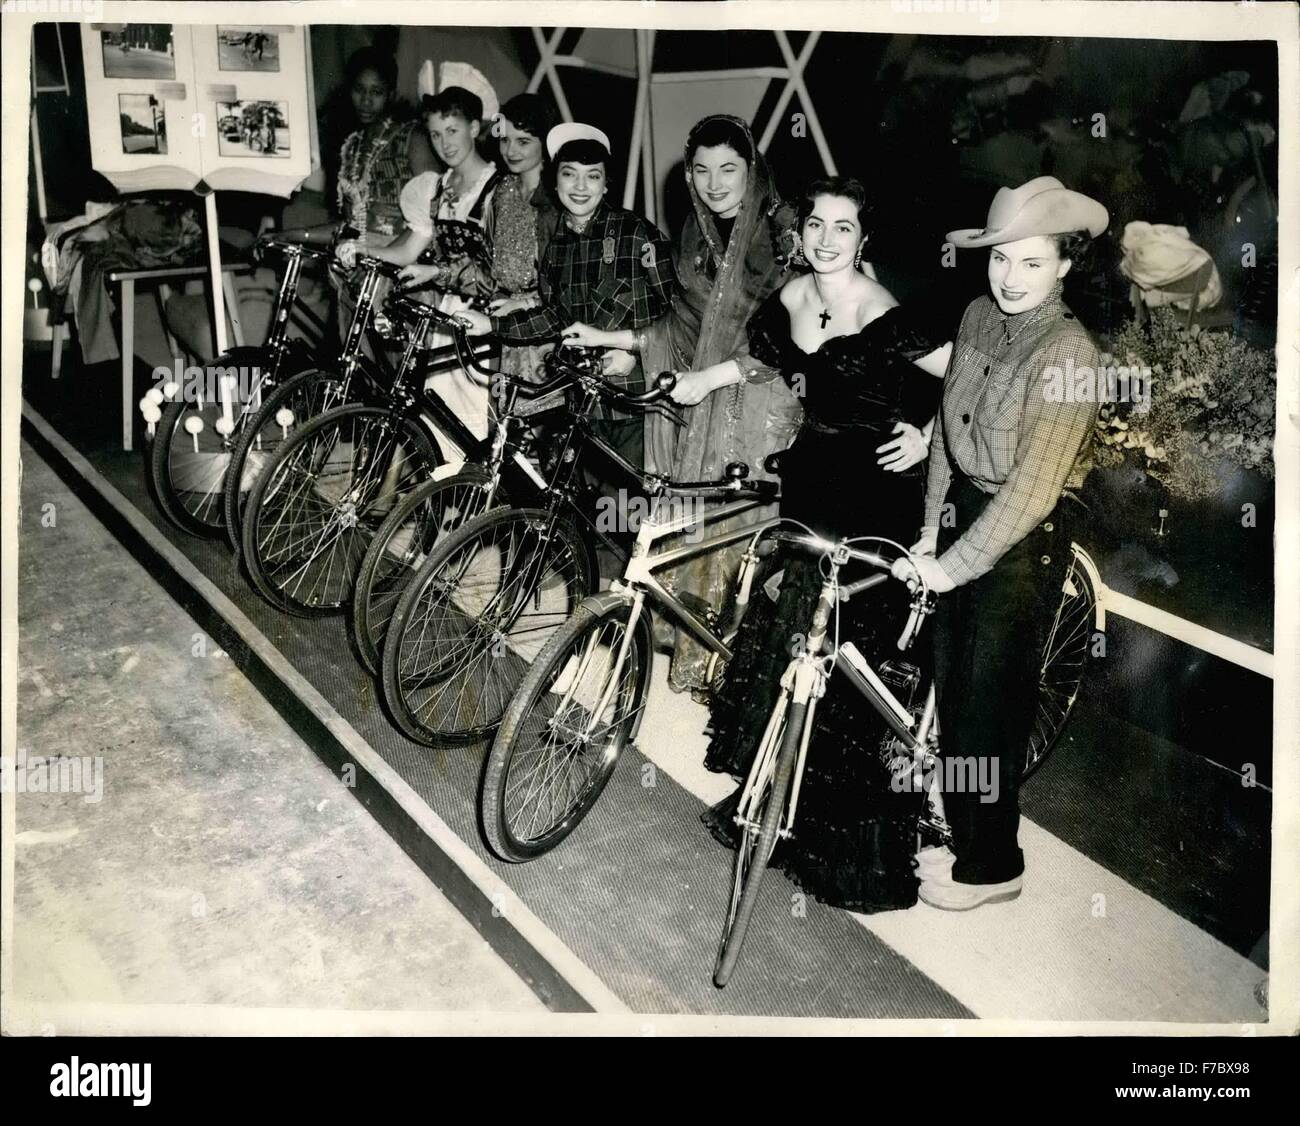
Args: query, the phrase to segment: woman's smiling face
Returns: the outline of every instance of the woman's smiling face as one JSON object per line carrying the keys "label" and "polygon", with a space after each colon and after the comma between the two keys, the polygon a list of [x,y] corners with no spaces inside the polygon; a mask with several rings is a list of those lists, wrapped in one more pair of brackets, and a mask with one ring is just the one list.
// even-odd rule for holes
{"label": "woman's smiling face", "polygon": [[431,113],[426,116],[426,125],[433,148],[438,157],[448,168],[455,169],[473,154],[475,140],[479,131],[479,122],[468,122],[458,114]]}
{"label": "woman's smiling face", "polygon": [[827,273],[846,268],[852,268],[856,254],[863,241],[863,235],[856,204],[849,198],[832,195],[819,195],[814,198],[812,209],[800,228],[804,255],[813,270],[818,273]]}
{"label": "woman's smiling face", "polygon": [[543,157],[542,141],[533,135],[520,129],[507,119],[502,116],[501,121],[503,131],[499,139],[499,149],[503,160],[511,173],[522,174],[537,168],[541,165]]}
{"label": "woman's smiling face", "polygon": [[988,277],[993,297],[1002,312],[1011,315],[1036,309],[1047,297],[1058,279],[1064,277],[1072,263],[1067,259],[1061,259],[1056,240],[1048,236],[1035,236],[992,247],[989,254]]}
{"label": "woman's smiling face", "polygon": [[729,144],[697,148],[692,158],[691,179],[695,191],[713,213],[724,219],[735,217],[741,207],[748,179],[748,164]]}
{"label": "woman's smiling face", "polygon": [[577,219],[584,219],[592,214],[599,205],[607,190],[604,164],[585,165],[572,161],[564,161],[558,165],[556,176],[556,193],[562,205],[570,215]]}

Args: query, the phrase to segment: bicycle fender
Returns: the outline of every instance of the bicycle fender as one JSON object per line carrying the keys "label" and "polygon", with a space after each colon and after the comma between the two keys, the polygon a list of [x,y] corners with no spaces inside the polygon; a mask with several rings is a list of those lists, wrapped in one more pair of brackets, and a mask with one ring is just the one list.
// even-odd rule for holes
{"label": "bicycle fender", "polygon": [[[594,617],[600,617],[628,606],[631,602],[631,593],[626,591],[608,590],[587,597],[578,607],[578,613],[586,612]],[[653,636],[650,624],[650,605],[643,605],[636,628],[648,665],[653,659]],[[645,714],[645,705],[649,690],[650,675],[648,668],[633,706],[637,709],[633,727],[629,733],[628,744],[634,743]]]}

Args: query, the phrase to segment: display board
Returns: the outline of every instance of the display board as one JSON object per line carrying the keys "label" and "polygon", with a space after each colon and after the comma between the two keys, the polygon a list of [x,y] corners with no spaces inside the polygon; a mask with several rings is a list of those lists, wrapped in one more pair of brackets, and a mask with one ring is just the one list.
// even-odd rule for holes
{"label": "display board", "polygon": [[256,192],[289,197],[310,173],[316,145],[309,79],[307,28],[284,25],[192,25],[178,24],[91,24],[82,29],[92,165],[121,191],[202,188]]}

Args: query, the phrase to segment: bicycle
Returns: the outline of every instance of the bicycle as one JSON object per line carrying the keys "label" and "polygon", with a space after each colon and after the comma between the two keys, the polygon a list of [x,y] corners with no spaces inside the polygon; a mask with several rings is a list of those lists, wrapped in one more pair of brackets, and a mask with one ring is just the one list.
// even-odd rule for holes
{"label": "bicycle", "polygon": [[394,608],[382,649],[381,676],[384,700],[395,724],[414,741],[433,746],[460,745],[482,739],[495,728],[529,660],[545,639],[598,584],[598,543],[620,560],[626,557],[625,547],[597,515],[596,489],[579,474],[592,452],[603,458],[619,476],[641,489],[654,486],[655,479],[637,470],[592,431],[588,418],[602,404],[617,404],[635,409],[659,409],[674,381],[670,373],[661,374],[652,390],[633,395],[610,385],[600,375],[598,355],[584,365],[560,362],[561,375],[544,390],[569,397],[565,418],[553,436],[548,477],[517,457],[502,463],[510,472],[506,493],[512,505],[483,512],[440,541],[407,582]]}
{"label": "bicycle", "polygon": [[[624,747],[635,739],[648,686],[650,643],[647,602],[669,612],[717,657],[715,670],[726,667],[736,627],[749,600],[766,534],[780,523],[779,517],[690,545],[656,551],[657,542],[681,534],[701,518],[678,515],[665,520],[657,509],[641,527],[622,577],[607,591],[587,599],[537,656],[510,703],[488,755],[479,807],[490,847],[503,860],[523,863],[550,851],[575,829],[602,791]],[[1101,582],[1087,553],[1077,545],[1043,654],[1035,725],[1021,772],[1025,778],[1042,763],[1069,717],[1081,685],[1095,620],[1104,629],[1104,616],[1095,596]],[[726,623],[697,615],[666,589],[655,574],[698,552],[713,550],[750,537],[735,583],[734,611]],[[919,694],[921,671],[900,661],[883,672],[880,699],[896,723]],[[946,830],[937,812],[926,827],[940,840]],[[703,517],[708,522],[735,514],[736,508],[727,505]],[[905,706],[883,682],[910,688]]]}
{"label": "bicycle", "polygon": [[300,616],[320,616],[338,611],[349,599],[356,570],[371,535],[392,506],[443,462],[427,420],[458,445],[471,446],[476,439],[435,393],[416,389],[415,381],[427,371],[425,342],[435,321],[447,317],[434,308],[399,293],[389,297],[385,310],[407,326],[405,349],[390,386],[380,387],[366,364],[355,368],[363,377],[359,401],[336,407],[309,421],[279,446],[252,486],[241,528],[243,559],[253,587],[276,608]]}
{"label": "bicycle", "polygon": [[465,451],[465,463],[451,476],[434,478],[419,485],[394,508],[376,532],[359,567],[351,607],[351,637],[360,662],[372,675],[380,674],[380,650],[395,607],[408,582],[432,552],[435,543],[477,515],[499,505],[510,505],[512,497],[536,496],[539,486],[532,456],[545,453],[529,432],[530,420],[549,411],[563,408],[575,365],[594,371],[593,358],[573,348],[556,349],[543,360],[548,377],[537,384],[479,366],[473,357],[463,328],[458,322],[450,327],[464,367],[492,382],[498,407],[490,436]]}
{"label": "bicycle", "polygon": [[[325,259],[333,252],[272,239],[263,241],[266,247],[284,253],[285,266],[273,308],[267,340],[260,346],[231,347],[205,367],[218,378],[215,396],[204,386],[187,388],[172,380],[150,391],[140,405],[153,438],[148,461],[149,480],[156,503],[171,522],[189,534],[206,537],[219,535],[224,524],[220,500],[227,471],[248,418],[259,409],[263,396],[296,374],[319,370],[320,357],[300,339],[289,335],[291,315],[297,303],[303,261]],[[241,397],[240,373],[252,374],[246,397]]]}
{"label": "bicycle", "polygon": [[[823,580],[808,632],[781,679],[778,696],[740,793],[735,819],[742,832],[733,869],[732,890],[713,973],[715,986],[724,988],[733,973],[757,900],[761,882],[777,842],[793,835],[801,783],[818,700],[824,696],[832,669],[838,667],[884,722],[888,731],[879,750],[884,764],[899,784],[925,793],[925,809],[918,822],[918,837],[933,844],[951,844],[934,771],[940,746],[934,682],[920,695],[921,676],[914,665],[882,661],[878,672],[852,642],[838,642],[838,607],[858,595],[889,580],[890,558],[852,545],[869,539],[896,549],[902,558],[911,558],[907,549],[878,537],[860,537],[830,542],[806,529],[797,534],[776,528],[773,538],[822,554]],[[1022,779],[1039,766],[1062,729],[1078,692],[1091,637],[1086,627],[1095,609],[1095,588],[1091,586],[1082,550],[1078,546],[1062,589],[1063,596],[1045,647],[1040,677],[1040,709],[1021,769]],[[906,653],[935,602],[922,581],[911,598],[910,613],[896,646]],[[865,563],[879,572],[849,583],[840,583],[840,569],[852,562]],[[1073,681],[1064,712],[1050,710],[1066,681]],[[890,685],[906,695],[902,701]]]}
{"label": "bicycle", "polygon": [[[257,398],[241,418],[222,485],[222,519],[228,540],[237,552],[242,548],[241,527],[245,505],[257,478],[280,443],[298,426],[353,399],[356,382],[373,389],[395,379],[395,370],[385,349],[393,334],[376,311],[383,280],[397,281],[399,268],[370,256],[361,256],[356,262],[357,287],[354,311],[338,355],[328,367],[318,366],[301,372]],[[333,251],[311,251],[311,255],[333,262]],[[345,227],[339,237],[349,237],[355,231]]]}
{"label": "bicycle", "polygon": [[[523,863],[550,851],[574,830],[603,791],[624,748],[636,739],[648,689],[652,643],[648,601],[659,605],[725,662],[731,657],[730,642],[748,599],[754,573],[754,546],[760,533],[775,522],[775,517],[749,523],[652,553],[655,542],[694,533],[711,523],[742,516],[776,500],[779,486],[773,481],[747,481],[747,466],[736,462],[720,482],[662,483],[649,518],[642,522],[622,576],[607,591],[588,597],[538,654],[510,702],[487,758],[479,809],[489,845],[501,859]],[[743,558],[734,609],[724,629],[714,615],[698,613],[656,579],[654,572],[746,539],[752,541]],[[665,502],[679,498],[722,499],[738,493],[745,495],[702,511],[665,512]]]}

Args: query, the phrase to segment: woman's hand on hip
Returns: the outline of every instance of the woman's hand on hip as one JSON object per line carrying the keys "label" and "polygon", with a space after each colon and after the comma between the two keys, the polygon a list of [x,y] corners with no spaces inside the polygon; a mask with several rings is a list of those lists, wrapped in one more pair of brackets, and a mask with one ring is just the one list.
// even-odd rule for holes
{"label": "woman's hand on hip", "polygon": [[902,472],[918,464],[925,459],[929,451],[929,444],[922,430],[914,425],[904,422],[897,422],[892,432],[899,436],[877,448],[878,459],[877,464],[888,471]]}

